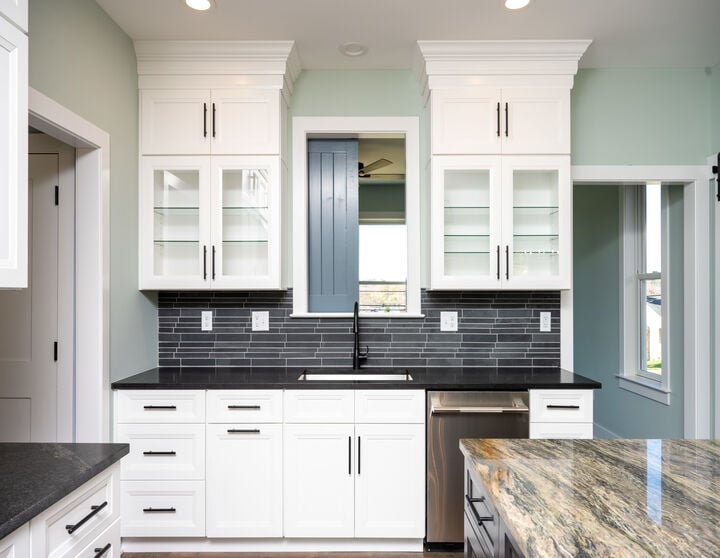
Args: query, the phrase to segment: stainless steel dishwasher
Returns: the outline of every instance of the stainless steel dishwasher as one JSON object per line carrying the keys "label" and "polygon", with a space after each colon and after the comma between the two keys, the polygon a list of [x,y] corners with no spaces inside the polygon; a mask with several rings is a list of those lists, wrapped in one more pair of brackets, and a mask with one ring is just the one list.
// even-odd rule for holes
{"label": "stainless steel dishwasher", "polygon": [[427,395],[427,487],[426,498],[427,536],[426,540],[428,548],[445,548],[452,545],[463,545],[463,493],[463,457],[459,449],[459,440],[463,438],[529,438],[528,392],[451,392],[429,391]]}

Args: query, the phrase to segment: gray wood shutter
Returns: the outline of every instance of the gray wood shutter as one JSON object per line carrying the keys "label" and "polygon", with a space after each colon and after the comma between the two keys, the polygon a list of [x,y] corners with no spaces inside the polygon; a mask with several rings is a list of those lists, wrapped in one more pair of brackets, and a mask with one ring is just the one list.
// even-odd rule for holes
{"label": "gray wood shutter", "polygon": [[358,279],[359,228],[358,217],[358,140],[308,140],[308,311],[313,312],[351,312],[359,294]]}

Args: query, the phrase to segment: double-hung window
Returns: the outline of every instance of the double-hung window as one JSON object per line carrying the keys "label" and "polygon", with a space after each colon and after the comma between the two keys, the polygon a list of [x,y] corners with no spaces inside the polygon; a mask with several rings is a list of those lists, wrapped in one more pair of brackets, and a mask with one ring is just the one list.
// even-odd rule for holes
{"label": "double-hung window", "polygon": [[670,394],[669,383],[668,335],[670,330],[669,318],[669,275],[668,270],[669,252],[669,186],[656,182],[649,182],[641,185],[625,186],[623,193],[623,213],[622,220],[623,256],[621,269],[622,281],[622,367],[619,379],[620,387],[669,405]]}

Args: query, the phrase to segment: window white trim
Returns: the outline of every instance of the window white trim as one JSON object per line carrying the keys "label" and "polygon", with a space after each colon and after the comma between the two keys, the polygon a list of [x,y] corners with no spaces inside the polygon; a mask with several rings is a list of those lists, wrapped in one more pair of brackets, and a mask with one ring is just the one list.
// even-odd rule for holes
{"label": "window white trim", "polygon": [[[320,316],[308,311],[308,267],[307,224],[308,203],[307,180],[307,140],[309,135],[320,134],[348,135],[362,133],[399,133],[405,135],[406,159],[406,214],[408,247],[407,311],[403,316],[420,316],[420,221],[419,138],[419,122],[417,117],[294,117],[292,121],[292,176],[293,202],[292,215],[293,221],[292,258],[293,280],[293,316]],[[387,313],[362,313],[364,317],[387,318]]]}
{"label": "window white trim", "polygon": [[654,180],[684,184],[684,233],[685,237],[684,270],[684,331],[685,335],[683,375],[684,379],[684,437],[689,438],[707,438],[711,430],[710,399],[710,351],[709,340],[699,338],[692,342],[695,330],[704,329],[709,332],[710,309],[708,304],[709,290],[709,279],[707,273],[703,278],[695,265],[698,258],[708,266],[709,216],[707,201],[710,197],[709,186],[709,167],[705,165],[656,165],[616,165],[578,165],[572,167],[573,185],[612,185],[643,182]]}

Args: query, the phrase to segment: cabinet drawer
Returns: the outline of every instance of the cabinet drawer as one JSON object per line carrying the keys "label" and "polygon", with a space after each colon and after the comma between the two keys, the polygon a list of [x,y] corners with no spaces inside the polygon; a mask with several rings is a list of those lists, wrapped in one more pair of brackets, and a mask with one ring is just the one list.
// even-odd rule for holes
{"label": "cabinet drawer", "polygon": [[32,520],[31,533],[33,555],[57,558],[75,555],[119,517],[119,463],[99,475]]}
{"label": "cabinet drawer", "polygon": [[355,395],[355,422],[360,423],[425,423],[425,392],[421,390],[356,390]]}
{"label": "cabinet drawer", "polygon": [[303,390],[301,391],[284,391],[284,407],[285,423],[354,423],[354,392],[350,390]]}
{"label": "cabinet drawer", "polygon": [[593,423],[530,423],[530,439],[593,439]]}
{"label": "cabinet drawer", "polygon": [[587,422],[592,423],[593,417],[593,390],[530,390],[530,422],[548,422],[555,423],[564,422],[569,423],[573,422],[577,423]]}
{"label": "cabinet drawer", "polygon": [[118,423],[203,423],[205,419],[205,392],[198,390],[144,390],[140,391],[130,390],[117,390],[117,406],[116,410]]}
{"label": "cabinet drawer", "polygon": [[123,537],[202,537],[205,533],[205,481],[122,481],[121,486],[122,509],[121,532]]}
{"label": "cabinet drawer", "polygon": [[483,546],[487,547],[494,557],[498,544],[499,530],[499,519],[496,511],[485,490],[483,484],[475,479],[469,470],[466,470],[464,506],[465,513],[474,531],[478,534]]}
{"label": "cabinet drawer", "polygon": [[78,558],[120,558],[122,553],[121,545],[120,522],[119,517],[115,522],[78,553],[72,555]]}
{"label": "cabinet drawer", "polygon": [[203,480],[205,472],[205,426],[201,424],[117,424],[116,441],[130,444],[130,453],[121,462],[121,479],[126,480],[168,480],[172,479]]}
{"label": "cabinet drawer", "polygon": [[207,392],[207,422],[212,423],[282,423],[282,390],[230,390],[214,391]]}

